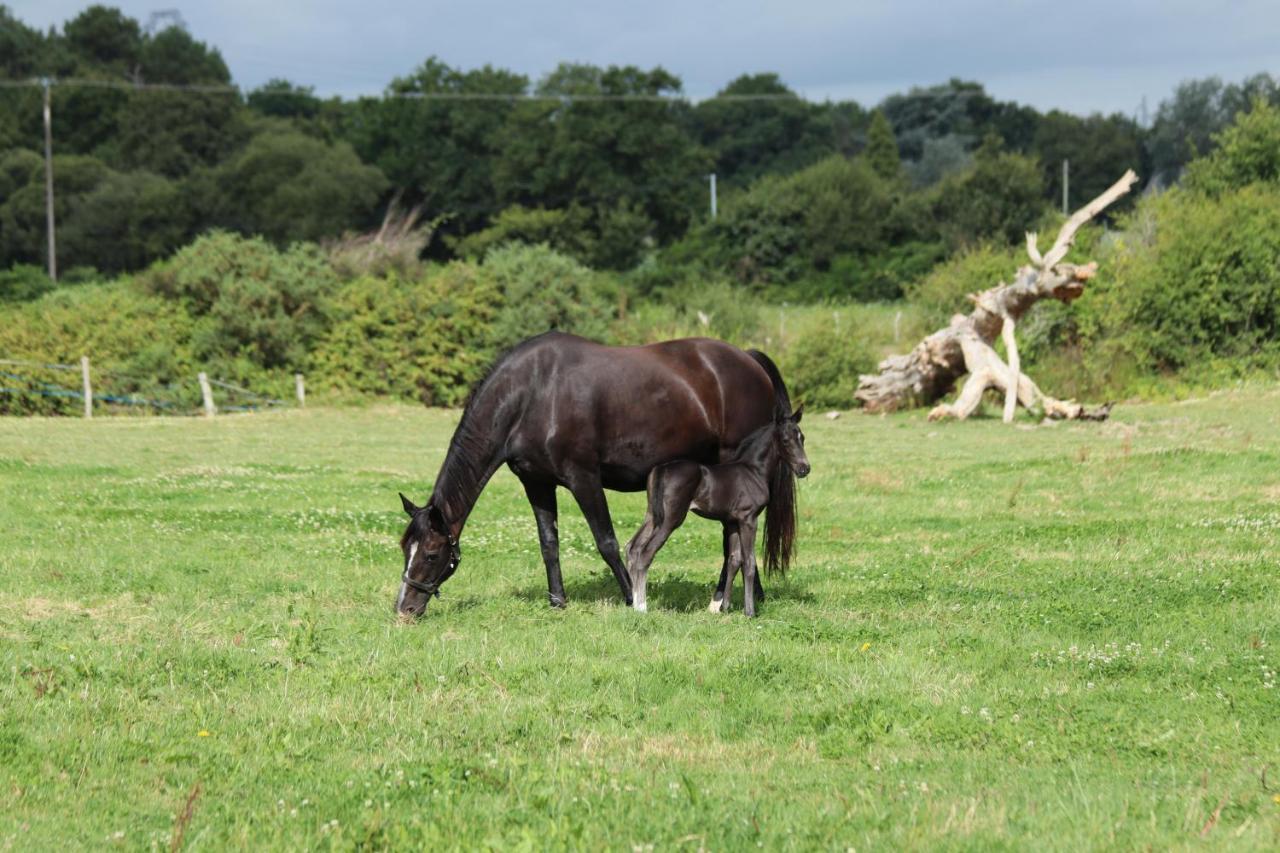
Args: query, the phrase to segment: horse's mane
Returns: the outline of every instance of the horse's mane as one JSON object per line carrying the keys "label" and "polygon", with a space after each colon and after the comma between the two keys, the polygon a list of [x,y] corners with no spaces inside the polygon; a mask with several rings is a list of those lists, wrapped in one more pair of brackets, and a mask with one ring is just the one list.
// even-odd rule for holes
{"label": "horse's mane", "polygon": [[[473,385],[464,402],[462,414],[449,444],[444,461],[435,481],[437,485],[444,480],[454,481],[468,489],[483,485],[481,479],[485,476],[476,466],[480,443],[486,436],[483,431],[492,427],[489,423],[478,424],[474,411],[477,403],[494,378],[511,359],[546,336],[555,333],[550,331],[524,340],[504,350],[490,363],[481,376]],[[437,497],[433,487],[432,501]]]}

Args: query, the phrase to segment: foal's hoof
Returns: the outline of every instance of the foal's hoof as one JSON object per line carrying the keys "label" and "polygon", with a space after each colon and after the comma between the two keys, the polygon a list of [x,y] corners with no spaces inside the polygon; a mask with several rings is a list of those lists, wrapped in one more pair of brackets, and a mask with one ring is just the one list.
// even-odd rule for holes
{"label": "foal's hoof", "polygon": [[550,595],[549,598],[549,603],[552,608],[557,609],[564,609],[567,603],[565,598],[560,596]]}

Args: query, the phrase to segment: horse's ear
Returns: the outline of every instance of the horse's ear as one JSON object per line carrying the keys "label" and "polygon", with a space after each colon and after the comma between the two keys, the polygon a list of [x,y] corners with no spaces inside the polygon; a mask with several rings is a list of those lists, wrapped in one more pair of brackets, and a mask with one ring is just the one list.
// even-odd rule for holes
{"label": "horse's ear", "polygon": [[801,420],[804,408],[803,402],[795,411],[791,419],[797,424],[799,424]]}
{"label": "horse's ear", "polygon": [[434,503],[430,503],[426,508],[428,520],[431,528],[438,532],[448,534],[448,527],[442,512]]}
{"label": "horse's ear", "polygon": [[400,498],[405,512],[411,517],[420,509],[414,505],[413,502],[402,493],[398,493]]}

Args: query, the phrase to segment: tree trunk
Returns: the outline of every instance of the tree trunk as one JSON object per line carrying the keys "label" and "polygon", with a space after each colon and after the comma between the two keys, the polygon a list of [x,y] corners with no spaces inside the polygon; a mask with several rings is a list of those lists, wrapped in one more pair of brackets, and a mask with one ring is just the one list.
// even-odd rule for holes
{"label": "tree trunk", "polygon": [[1001,283],[980,293],[968,295],[975,307],[968,315],[955,314],[948,326],[924,338],[909,354],[889,356],[879,366],[879,373],[861,376],[855,397],[868,412],[886,412],[932,404],[951,391],[959,378],[969,372],[970,378],[956,403],[936,407],[929,417],[967,417],[976,407],[985,388],[996,387],[1007,394],[1011,376],[1018,375],[1017,401],[1026,407],[1041,405],[1049,417],[1079,418],[1104,417],[1110,406],[1091,411],[1073,401],[1061,401],[1044,395],[1016,365],[1016,340],[1009,350],[1015,364],[1006,364],[991,346],[1007,327],[1009,339],[1017,322],[1038,301],[1051,297],[1066,303],[1078,298],[1097,269],[1096,263],[1077,265],[1062,262],[1079,228],[1128,191],[1138,178],[1130,169],[1115,185],[1078,211],[1063,225],[1051,250],[1042,257],[1037,249],[1035,233],[1027,234],[1027,250],[1032,263],[1017,270],[1012,284]]}

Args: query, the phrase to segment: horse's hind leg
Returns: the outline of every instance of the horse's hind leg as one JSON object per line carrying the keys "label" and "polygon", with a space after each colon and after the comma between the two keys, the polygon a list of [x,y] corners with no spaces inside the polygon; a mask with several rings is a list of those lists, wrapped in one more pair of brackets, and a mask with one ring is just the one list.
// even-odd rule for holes
{"label": "horse's hind leg", "polygon": [[749,617],[756,616],[755,587],[757,580],[757,569],[754,543],[756,532],[756,526],[755,519],[751,519],[740,524],[739,544],[740,548],[740,560],[743,566],[744,584],[744,614]]}
{"label": "horse's hind leg", "polygon": [[522,484],[533,510],[538,529],[540,547],[547,574],[549,600],[552,607],[564,607],[566,600],[558,557],[557,505],[554,485],[522,479]]}
{"label": "horse's hind leg", "polygon": [[626,563],[632,588],[633,607],[639,611],[646,611],[645,584],[649,562],[642,558],[643,551],[655,533],[651,514],[647,513],[640,528],[628,544],[626,550]]}

